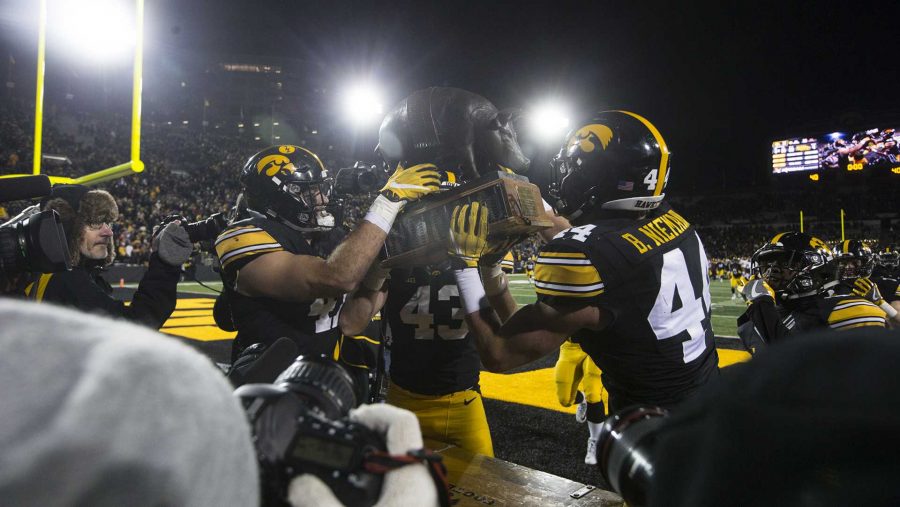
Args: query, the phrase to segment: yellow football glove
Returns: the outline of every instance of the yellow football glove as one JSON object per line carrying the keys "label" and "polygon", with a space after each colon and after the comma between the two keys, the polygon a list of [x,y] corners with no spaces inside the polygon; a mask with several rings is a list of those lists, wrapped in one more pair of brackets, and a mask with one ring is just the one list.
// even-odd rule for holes
{"label": "yellow football glove", "polygon": [[488,225],[488,208],[477,201],[470,204],[456,206],[452,211],[450,226],[450,242],[448,248],[448,253],[451,257],[460,261],[468,268],[476,268],[479,260],[487,245]]}
{"label": "yellow football glove", "polygon": [[868,300],[877,304],[878,304],[884,300],[876,284],[866,277],[855,279],[854,284],[854,288],[852,289],[852,293],[860,297]]}
{"label": "yellow football glove", "polygon": [[440,185],[440,176],[435,165],[431,164],[420,164],[407,168],[400,164],[379,193],[394,202],[405,201],[413,201],[438,190]]}

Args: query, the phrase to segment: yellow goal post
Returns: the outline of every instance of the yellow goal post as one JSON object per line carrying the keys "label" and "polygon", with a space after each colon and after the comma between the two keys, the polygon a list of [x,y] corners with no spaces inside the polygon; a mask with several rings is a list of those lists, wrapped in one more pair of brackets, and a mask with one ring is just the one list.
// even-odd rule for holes
{"label": "yellow goal post", "polygon": [[[141,97],[142,93],[144,0],[135,0],[135,42],[133,66],[132,107],[130,149],[130,161],[74,178],[62,176],[47,175],[53,184],[64,183],[94,185],[120,178],[135,173],[144,171],[144,164],[140,158],[141,114]],[[37,70],[35,105],[34,155],[32,175],[41,175],[43,113],[47,0],[40,0],[39,15]],[[25,176],[30,174],[12,174],[0,176],[0,178],[13,178]]]}

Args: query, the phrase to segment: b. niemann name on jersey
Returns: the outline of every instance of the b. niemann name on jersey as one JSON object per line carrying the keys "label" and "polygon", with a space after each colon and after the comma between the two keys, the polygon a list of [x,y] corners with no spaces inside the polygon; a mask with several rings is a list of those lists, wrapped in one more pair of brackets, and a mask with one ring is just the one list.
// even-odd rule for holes
{"label": "b. niemann name on jersey", "polygon": [[686,230],[690,227],[689,222],[673,210],[670,210],[642,226],[634,230],[634,234],[629,232],[621,235],[622,238],[630,243],[636,249],[638,254],[643,254],[655,248],[670,242],[678,237]]}

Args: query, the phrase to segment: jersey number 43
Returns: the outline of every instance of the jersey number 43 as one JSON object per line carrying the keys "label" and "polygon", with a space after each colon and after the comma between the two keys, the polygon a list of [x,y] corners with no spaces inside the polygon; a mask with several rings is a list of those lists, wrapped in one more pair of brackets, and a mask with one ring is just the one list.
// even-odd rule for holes
{"label": "jersey number 43", "polygon": [[468,331],[464,321],[464,313],[459,303],[459,294],[457,285],[446,285],[437,290],[437,301],[431,300],[432,286],[420,286],[415,293],[401,310],[400,317],[405,324],[415,326],[415,339],[461,340],[465,338]]}

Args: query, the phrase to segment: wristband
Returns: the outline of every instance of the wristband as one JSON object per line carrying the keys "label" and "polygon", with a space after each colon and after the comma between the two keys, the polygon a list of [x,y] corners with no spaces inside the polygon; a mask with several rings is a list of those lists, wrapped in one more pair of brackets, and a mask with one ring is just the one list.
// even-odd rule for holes
{"label": "wristband", "polygon": [[490,306],[487,300],[484,287],[476,269],[468,269],[463,269],[453,270],[461,301],[466,314],[467,315],[478,312],[482,309]]}
{"label": "wristband", "polygon": [[880,308],[886,313],[889,319],[893,319],[898,313],[896,309],[892,306],[883,300],[879,304]]}
{"label": "wristband", "polygon": [[385,233],[389,233],[397,214],[401,211],[406,201],[395,202],[380,194],[372,203],[364,219],[382,229]]}
{"label": "wristband", "polygon": [[508,288],[508,281],[499,264],[496,264],[491,266],[479,266],[479,270],[486,295],[492,297],[500,294]]}

